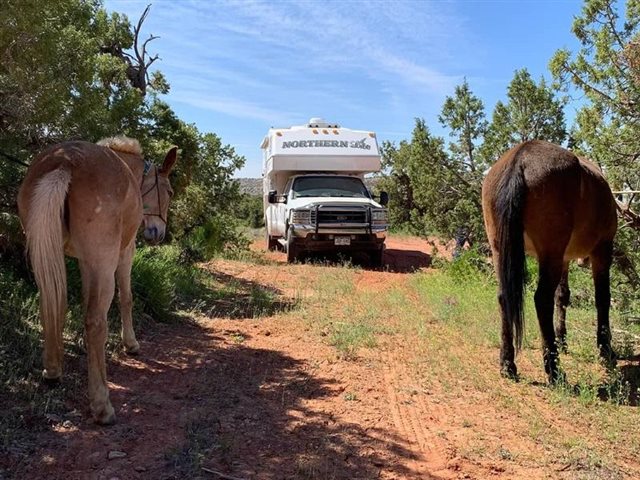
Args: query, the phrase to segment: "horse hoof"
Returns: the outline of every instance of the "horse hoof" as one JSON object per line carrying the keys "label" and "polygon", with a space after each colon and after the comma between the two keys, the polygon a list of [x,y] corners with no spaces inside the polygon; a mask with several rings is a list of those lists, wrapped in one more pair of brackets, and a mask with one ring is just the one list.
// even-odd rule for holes
{"label": "horse hoof", "polygon": [[140,346],[138,342],[135,342],[135,344],[131,346],[125,346],[125,352],[127,355],[134,356],[138,356],[138,355],[140,351]]}
{"label": "horse hoof", "polygon": [[518,381],[518,377],[517,368],[515,364],[516,363],[509,362],[503,364],[501,370],[501,375],[505,378],[515,381]]}
{"label": "horse hoof", "polygon": [[45,386],[49,388],[55,388],[60,385],[61,381],[60,377],[50,378],[43,376],[42,381]]}
{"label": "horse hoof", "polygon": [[108,408],[96,415],[94,415],[94,419],[96,424],[104,426],[109,426],[115,424],[116,420],[115,413],[113,407],[109,404]]}
{"label": "horse hoof", "polygon": [[560,353],[567,354],[568,352],[568,346],[565,340],[559,340],[557,343],[558,352]]}
{"label": "horse hoof", "polygon": [[601,362],[606,368],[610,369],[614,369],[617,364],[617,356],[613,349],[609,348],[601,348],[600,353]]}
{"label": "horse hoof", "polygon": [[47,387],[52,388],[56,387],[57,386],[61,383],[61,374],[53,374],[49,373],[45,368],[42,373],[42,381]]}

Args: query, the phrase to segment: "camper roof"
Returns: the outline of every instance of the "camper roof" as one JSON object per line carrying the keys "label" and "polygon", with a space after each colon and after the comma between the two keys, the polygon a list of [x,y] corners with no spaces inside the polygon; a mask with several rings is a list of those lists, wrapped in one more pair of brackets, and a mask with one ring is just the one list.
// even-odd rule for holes
{"label": "camper roof", "polygon": [[261,147],[264,151],[263,174],[272,171],[331,171],[361,173],[374,172],[380,170],[380,154],[375,133],[365,130],[353,130],[349,128],[343,128],[336,124],[328,122],[321,118],[311,118],[307,124],[284,128],[270,128],[262,143]]}
{"label": "camper roof", "polygon": [[260,146],[264,151],[264,172],[275,170],[308,171],[321,171],[325,170],[359,172],[372,172],[380,170],[380,156],[375,132],[344,128],[326,121],[321,118],[311,118],[307,124],[285,128],[271,128]]}

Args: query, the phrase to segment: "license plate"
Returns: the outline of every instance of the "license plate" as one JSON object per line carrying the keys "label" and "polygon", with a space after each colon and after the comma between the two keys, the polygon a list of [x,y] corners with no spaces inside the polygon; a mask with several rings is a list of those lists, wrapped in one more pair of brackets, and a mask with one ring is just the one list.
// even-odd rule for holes
{"label": "license plate", "polygon": [[334,243],[337,247],[339,245],[344,246],[349,246],[351,238],[347,236],[340,236],[334,238]]}

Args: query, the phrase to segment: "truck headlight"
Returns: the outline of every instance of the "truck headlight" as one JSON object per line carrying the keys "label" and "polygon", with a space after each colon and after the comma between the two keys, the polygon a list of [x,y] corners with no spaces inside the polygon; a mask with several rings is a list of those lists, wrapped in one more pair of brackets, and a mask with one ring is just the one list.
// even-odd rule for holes
{"label": "truck headlight", "polygon": [[293,210],[291,216],[291,224],[303,224],[308,225],[311,223],[311,219],[310,210]]}
{"label": "truck headlight", "polygon": [[387,224],[388,222],[388,214],[386,210],[372,210],[371,214],[372,218],[372,224]]}

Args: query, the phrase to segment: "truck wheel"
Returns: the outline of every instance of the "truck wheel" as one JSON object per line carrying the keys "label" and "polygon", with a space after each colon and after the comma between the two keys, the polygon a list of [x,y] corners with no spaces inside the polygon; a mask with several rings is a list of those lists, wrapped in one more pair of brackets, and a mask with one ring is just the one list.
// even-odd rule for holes
{"label": "truck wheel", "polygon": [[267,251],[273,251],[277,249],[278,243],[276,239],[274,237],[270,236],[268,231],[265,226],[265,244]]}
{"label": "truck wheel", "polygon": [[370,265],[375,268],[380,268],[383,266],[384,262],[384,247],[377,250],[373,250],[369,252]]}
{"label": "truck wheel", "polygon": [[286,244],[287,262],[289,263],[293,263],[297,261],[299,257],[299,248],[296,244],[292,233],[290,229],[287,232],[287,240]]}

